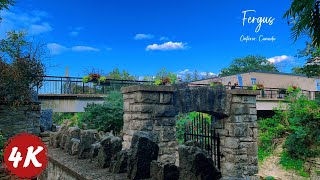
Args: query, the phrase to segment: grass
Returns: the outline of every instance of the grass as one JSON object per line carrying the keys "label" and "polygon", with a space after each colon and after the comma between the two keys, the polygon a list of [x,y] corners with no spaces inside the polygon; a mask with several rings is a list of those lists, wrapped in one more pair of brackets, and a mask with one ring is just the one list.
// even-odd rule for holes
{"label": "grass", "polygon": [[287,170],[292,170],[296,171],[299,175],[304,177],[308,177],[311,175],[305,171],[303,166],[304,162],[303,160],[299,159],[295,159],[289,156],[290,155],[286,152],[284,150],[281,154],[280,163],[286,171]]}

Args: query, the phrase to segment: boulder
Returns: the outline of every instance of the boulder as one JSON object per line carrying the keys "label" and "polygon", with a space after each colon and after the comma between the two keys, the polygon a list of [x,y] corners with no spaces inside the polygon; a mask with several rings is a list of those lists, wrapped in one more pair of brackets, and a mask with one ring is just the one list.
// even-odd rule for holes
{"label": "boulder", "polygon": [[69,154],[73,155],[77,155],[79,151],[79,149],[80,139],[74,138],[73,137],[70,141],[72,145],[71,146],[71,151],[70,149]]}
{"label": "boulder", "polygon": [[58,132],[50,132],[49,139],[49,145],[54,148],[59,148],[60,144],[60,139],[57,138],[58,134]]}
{"label": "boulder", "polygon": [[145,179],[150,178],[150,165],[152,161],[153,160],[157,160],[159,149],[158,145],[153,141],[151,136],[148,132],[138,131],[133,135],[131,147],[131,155],[129,156],[128,165],[128,178],[131,179]]}
{"label": "boulder", "polygon": [[101,146],[100,142],[97,142],[91,145],[89,157],[90,157],[90,162],[95,164],[98,165],[98,155],[99,149]]}
{"label": "boulder", "polygon": [[91,145],[97,141],[97,135],[96,137],[97,131],[95,130],[82,130],[80,134],[80,140],[78,156],[79,159],[86,159],[90,157],[90,155]]}
{"label": "boulder", "polygon": [[150,172],[151,176],[151,180],[178,180],[179,178],[179,171],[178,167],[173,164],[160,162],[154,161],[152,161],[151,164]]}
{"label": "boulder", "polygon": [[70,127],[66,133],[66,137],[65,148],[64,147],[65,152],[69,153],[70,155],[71,153],[72,144],[71,139],[73,138],[80,139],[80,130],[81,132],[80,128],[76,127]]}
{"label": "boulder", "polygon": [[110,167],[111,159],[112,157],[120,151],[121,151],[122,145],[122,140],[118,137],[116,137],[111,134],[110,134],[103,137],[100,142],[101,146],[99,147],[98,156],[98,166],[102,168]]}
{"label": "boulder", "polygon": [[126,173],[127,171],[128,164],[128,160],[130,153],[130,151],[126,149],[119,152],[114,156],[113,157],[111,161],[111,165],[109,169],[109,172],[114,173]]}
{"label": "boulder", "polygon": [[66,139],[66,133],[68,130],[68,126],[65,124],[61,125],[61,126],[58,132],[57,138],[60,144],[59,145],[60,148],[63,149],[64,149],[64,147]]}
{"label": "boulder", "polygon": [[180,175],[180,179],[184,179],[203,180],[220,179],[221,177],[221,173],[214,165],[214,163],[210,156],[209,156],[203,151],[199,148],[195,146],[189,146],[181,145],[178,150],[179,152],[179,159]]}
{"label": "boulder", "polygon": [[53,120],[52,122],[52,117],[53,113],[52,109],[43,109],[45,110],[41,110],[40,121],[40,128],[41,132],[48,131],[52,130]]}

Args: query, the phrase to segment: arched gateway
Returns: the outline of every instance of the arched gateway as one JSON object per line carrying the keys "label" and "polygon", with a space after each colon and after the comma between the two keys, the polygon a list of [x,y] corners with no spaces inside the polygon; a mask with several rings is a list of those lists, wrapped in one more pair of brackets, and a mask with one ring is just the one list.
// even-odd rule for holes
{"label": "arched gateway", "polygon": [[221,166],[221,172],[223,177],[233,177],[242,178],[255,175],[258,171],[258,154],[257,138],[258,132],[257,128],[256,103],[257,91],[239,89],[227,90],[223,88],[203,87],[192,87],[156,86],[139,85],[122,88],[124,100],[124,105],[123,148],[129,150],[133,134],[138,131],[149,131],[153,136],[154,141],[158,143],[159,147],[159,161],[165,161],[174,163],[177,157],[177,148],[175,123],[176,119],[175,116],[179,113],[184,113],[193,111],[204,112],[212,115],[219,119],[215,125],[216,131],[220,134]]}

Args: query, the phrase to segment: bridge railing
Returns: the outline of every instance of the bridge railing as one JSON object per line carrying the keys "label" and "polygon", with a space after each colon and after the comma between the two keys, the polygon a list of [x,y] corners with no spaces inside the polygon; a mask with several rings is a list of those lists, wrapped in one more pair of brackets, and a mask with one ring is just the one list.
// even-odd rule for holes
{"label": "bridge railing", "polygon": [[[263,89],[259,90],[260,92],[260,94],[256,97],[261,100],[266,100],[271,99],[269,100],[276,99],[286,99],[284,98],[288,96],[288,94],[284,88],[274,88],[266,87]],[[317,97],[318,99],[320,95],[317,91],[313,91],[303,90],[302,88],[301,93],[304,94],[308,99],[313,100],[315,100]],[[235,86],[225,85],[223,86],[227,89],[245,89],[252,90],[252,86]],[[189,83],[189,86],[209,86],[209,84],[205,84]]]}
{"label": "bridge railing", "polygon": [[105,85],[96,85],[92,82],[90,82],[84,83],[80,77],[73,77],[51,76],[44,76],[43,78],[43,82],[41,87],[37,89],[38,94],[106,94],[110,91],[114,90],[118,90],[122,87],[127,86],[138,84],[150,84],[154,82],[149,81],[127,80],[123,80],[107,79]]}

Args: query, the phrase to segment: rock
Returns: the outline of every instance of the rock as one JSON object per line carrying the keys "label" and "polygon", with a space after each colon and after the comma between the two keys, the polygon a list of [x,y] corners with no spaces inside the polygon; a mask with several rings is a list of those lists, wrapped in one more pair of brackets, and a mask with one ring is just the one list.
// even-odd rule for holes
{"label": "rock", "polygon": [[68,126],[66,124],[62,124],[60,128],[57,135],[57,138],[60,144],[59,145],[60,148],[63,149],[64,149],[64,146],[66,138],[66,133],[68,129]]}
{"label": "rock", "polygon": [[52,117],[53,113],[52,109],[43,109],[45,110],[41,110],[40,121],[40,128],[41,132],[48,131],[50,131],[52,128],[53,120],[52,122]]}
{"label": "rock", "polygon": [[90,150],[90,155],[89,153],[90,158],[90,162],[98,165],[98,155],[99,149],[101,146],[100,142],[95,142],[97,143],[92,144]]}
{"label": "rock", "polygon": [[49,138],[50,136],[49,141],[49,145],[53,147],[54,148],[59,148],[60,146],[60,140],[61,139],[57,138],[58,134],[58,132],[50,132]]}
{"label": "rock", "polygon": [[109,172],[114,173],[126,173],[127,171],[128,164],[128,160],[130,153],[130,151],[126,149],[119,152],[113,157],[111,161],[111,165],[109,169]]}
{"label": "rock", "polygon": [[72,138],[70,142],[72,143],[71,150],[69,153],[69,154],[74,155],[78,154],[79,150],[80,139]]}
{"label": "rock", "polygon": [[98,158],[98,166],[102,168],[110,167],[111,159],[112,157],[120,151],[121,151],[122,145],[122,140],[118,137],[116,137],[111,134],[103,137],[100,142],[101,146],[99,147]]}
{"label": "rock", "polygon": [[178,180],[179,178],[179,171],[178,167],[173,164],[163,163],[162,162],[152,161],[151,164],[150,172],[151,176],[151,180]]}
{"label": "rock", "polygon": [[67,133],[66,136],[65,148],[64,148],[67,153],[71,154],[71,152],[72,144],[71,139],[76,138],[76,139],[80,139],[80,128],[76,127],[70,127],[66,133]]}
{"label": "rock", "polygon": [[148,132],[138,131],[133,135],[131,147],[131,155],[129,156],[128,167],[128,178],[131,179],[145,179],[150,178],[150,165],[152,161],[153,160],[157,160],[158,155],[159,151],[159,148],[157,144],[151,140],[151,136]]}
{"label": "rock", "polygon": [[79,159],[86,159],[90,157],[90,155],[91,145],[97,141],[97,136],[96,138],[97,131],[95,130],[82,130],[80,134],[80,140],[78,156]]}
{"label": "rock", "polygon": [[221,177],[221,172],[215,167],[212,159],[205,153],[199,148],[194,146],[187,146],[183,145],[178,148],[179,154],[179,159],[180,175],[180,179],[186,179],[203,180],[220,179]]}

